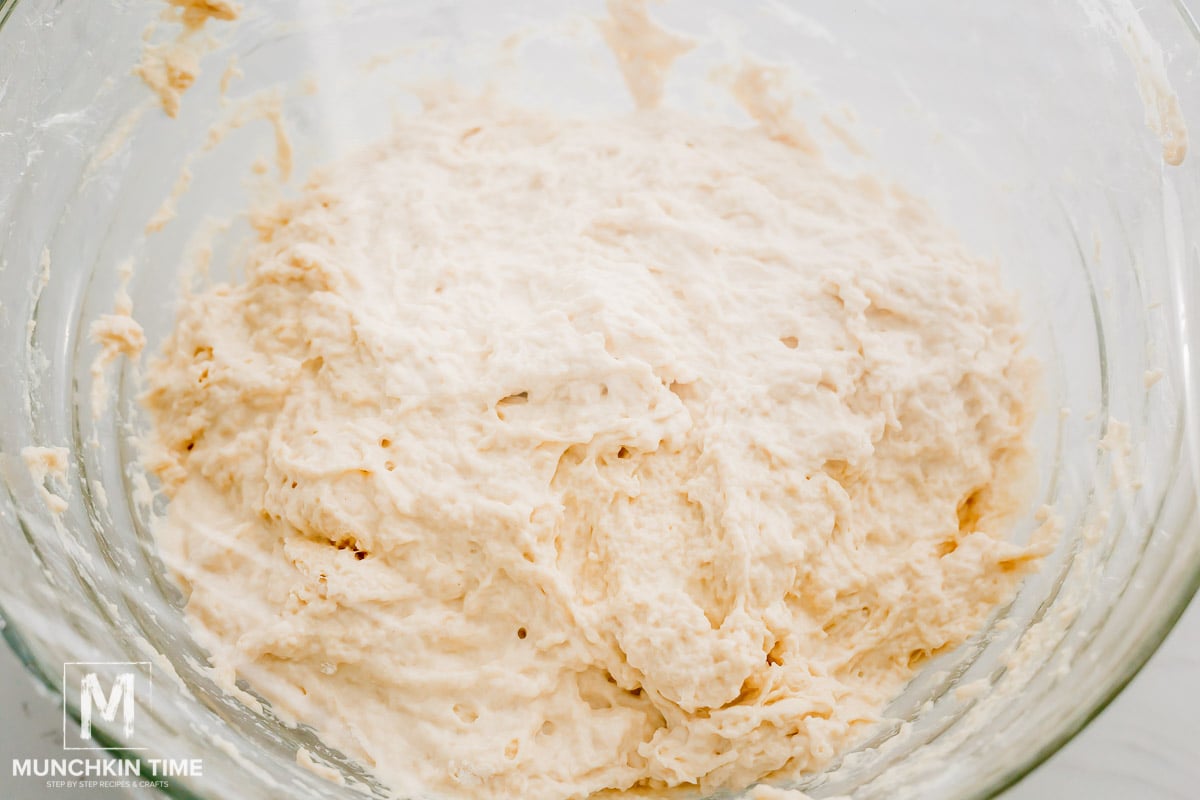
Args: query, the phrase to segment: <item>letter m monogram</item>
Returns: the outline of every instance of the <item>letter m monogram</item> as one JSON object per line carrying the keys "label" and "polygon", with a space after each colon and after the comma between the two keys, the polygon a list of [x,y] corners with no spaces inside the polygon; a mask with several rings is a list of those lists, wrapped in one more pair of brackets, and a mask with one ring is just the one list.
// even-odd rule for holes
{"label": "letter m monogram", "polygon": [[117,674],[109,693],[105,695],[96,672],[88,672],[81,678],[81,737],[86,740],[92,739],[92,726],[93,716],[96,712],[104,720],[111,723],[115,721],[119,710],[122,715],[124,735],[129,738],[133,734],[135,703],[135,674],[131,672]]}

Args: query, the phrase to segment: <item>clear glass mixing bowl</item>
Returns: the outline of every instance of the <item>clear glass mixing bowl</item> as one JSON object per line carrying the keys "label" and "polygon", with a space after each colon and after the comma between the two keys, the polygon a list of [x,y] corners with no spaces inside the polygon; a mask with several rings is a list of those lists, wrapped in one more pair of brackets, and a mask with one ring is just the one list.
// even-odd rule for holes
{"label": "clear glass mixing bowl", "polygon": [[[1044,364],[1035,498],[1013,537],[1028,537],[1043,503],[1064,520],[1057,550],[975,642],[929,664],[888,711],[895,722],[802,788],[815,796],[958,798],[989,796],[1018,779],[1071,737],[1119,691],[1161,642],[1200,581],[1200,538],[1196,529],[1200,266],[1200,152],[1177,165],[1165,164],[1161,124],[1176,107],[1200,132],[1200,30],[1181,2],[1085,0],[846,2],[680,0],[651,6],[664,25],[704,39],[668,84],[668,102],[736,119],[737,109],[705,80],[711,67],[744,54],[793,68],[799,108],[822,134],[833,130],[820,116],[852,128],[874,156],[870,165],[831,145],[849,169],[877,169],[928,198],[978,252],[995,257],[1021,298],[1032,349]],[[227,275],[249,230],[243,211],[263,192],[253,162],[274,155],[277,129],[243,103],[257,92],[273,92],[293,145],[296,174],[386,130],[393,113],[417,106],[410,89],[418,79],[448,75],[475,87],[496,76],[524,101],[582,114],[621,111],[630,105],[595,27],[579,18],[604,14],[599,1],[254,2],[238,24],[209,23],[214,42],[176,120],[163,115],[131,69],[141,56],[143,30],[163,6],[148,0],[66,3],[51,0],[0,0],[0,445],[0,595],[5,637],[34,674],[61,693],[64,662],[149,661],[155,680],[152,707],[138,718],[138,733],[160,757],[204,759],[202,779],[172,779],[170,792],[181,797],[357,797],[296,763],[298,747],[374,794],[383,793],[366,772],[323,746],[309,728],[294,729],[216,688],[181,613],[182,595],[164,576],[148,526],[160,505],[136,460],[138,366],[115,363],[101,413],[93,407],[91,323],[112,310],[123,264],[134,266],[128,290],[152,352],[168,330],[182,284]],[[28,446],[67,447],[69,472],[44,484],[67,504],[56,518],[20,453]],[[177,185],[184,166],[193,176],[172,220],[155,234],[145,224]],[[102,721],[99,736],[116,753],[129,744]],[[208,128],[223,121],[228,134],[214,145]],[[67,685],[65,703],[79,709],[78,687]],[[520,43],[505,37],[533,24]],[[226,69],[233,54],[245,76]]]}

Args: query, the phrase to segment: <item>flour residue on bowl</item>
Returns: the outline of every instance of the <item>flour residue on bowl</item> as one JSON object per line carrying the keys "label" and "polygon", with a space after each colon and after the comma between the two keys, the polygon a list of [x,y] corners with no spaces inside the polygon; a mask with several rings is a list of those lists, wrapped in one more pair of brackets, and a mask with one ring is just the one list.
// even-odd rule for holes
{"label": "flour residue on bowl", "polygon": [[157,31],[157,25],[151,25],[144,35],[146,41],[140,63],[135,67],[135,72],[156,95],[165,113],[173,118],[178,115],[184,93],[192,86],[199,74],[201,58],[215,47],[215,43],[204,32],[205,25],[211,20],[230,22],[238,19],[241,12],[241,4],[225,0],[166,0],[167,7],[161,18],[166,25],[179,26],[179,32],[172,38],[157,42],[150,41]]}
{"label": "flour residue on bowl", "polygon": [[1135,72],[1138,90],[1144,106],[1146,125],[1161,139],[1163,159],[1168,165],[1177,166],[1183,163],[1188,151],[1188,130],[1180,105],[1179,98],[1168,76],[1161,47],[1148,30],[1139,12],[1129,0],[1080,0],[1081,7],[1093,23],[1120,42]]}

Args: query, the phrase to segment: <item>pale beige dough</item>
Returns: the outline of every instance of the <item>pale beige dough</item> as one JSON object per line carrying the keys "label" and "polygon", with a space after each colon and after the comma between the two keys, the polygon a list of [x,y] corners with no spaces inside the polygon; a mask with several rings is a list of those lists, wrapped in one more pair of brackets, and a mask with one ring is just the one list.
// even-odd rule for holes
{"label": "pale beige dough", "polygon": [[200,34],[209,20],[236,21],[241,13],[241,5],[231,0],[166,0],[166,6],[162,15],[163,22],[179,25],[181,29],[174,39],[152,43],[148,39],[154,33],[155,25],[148,29],[141,59],[133,71],[158,98],[165,113],[172,118],[179,114],[183,95],[193,84],[199,75],[201,57],[214,47],[212,41]]}
{"label": "pale beige dough", "polygon": [[427,789],[450,797],[581,798],[604,790],[737,787],[818,769],[861,738],[921,662],[976,633],[1042,551],[1006,543],[1010,515],[1020,504],[1031,379],[1014,304],[991,266],[972,257],[915,199],[874,179],[843,177],[791,140],[662,111],[580,122],[473,100],[435,108],[399,122],[393,136],[315,174],[299,199],[264,217],[242,281],[189,296],[147,380],[155,441],[148,460],[172,499],[157,533],[166,559],[189,592],[188,614],[222,674],[243,676],[279,710],[302,721],[399,790]]}

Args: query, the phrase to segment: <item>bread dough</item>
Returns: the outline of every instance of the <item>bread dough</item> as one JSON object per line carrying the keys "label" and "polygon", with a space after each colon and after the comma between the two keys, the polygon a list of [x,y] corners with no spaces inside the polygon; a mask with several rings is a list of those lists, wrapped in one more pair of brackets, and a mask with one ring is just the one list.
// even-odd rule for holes
{"label": "bread dough", "polygon": [[439,106],[398,122],[393,136],[315,174],[300,197],[261,217],[243,281],[188,296],[147,382],[155,439],[149,462],[172,498],[157,537],[189,595],[187,611],[220,672],[243,677],[279,711],[304,722],[398,790],[533,800],[695,784],[707,790],[817,770],[862,737],[923,660],[963,642],[1015,588],[1040,551],[1008,543],[1006,520],[1020,503],[1031,380],[1014,305],[992,266],[973,257],[915,198],[870,177],[845,177],[788,139],[659,110],[600,120],[572,120],[475,99]]}

